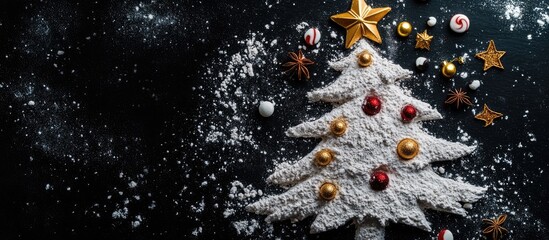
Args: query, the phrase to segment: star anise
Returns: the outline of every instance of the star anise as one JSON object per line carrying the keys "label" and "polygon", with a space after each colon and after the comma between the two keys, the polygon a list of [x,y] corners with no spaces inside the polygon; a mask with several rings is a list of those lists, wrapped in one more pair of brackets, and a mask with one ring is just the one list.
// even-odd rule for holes
{"label": "star anise", "polygon": [[314,64],[314,62],[304,56],[301,50],[300,49],[297,53],[289,52],[288,55],[291,59],[290,61],[283,64],[282,66],[284,67],[288,67],[289,68],[285,71],[287,72],[292,71],[292,75],[295,70],[297,72],[298,80],[301,80],[301,76],[303,75],[308,79],[310,79],[310,76],[309,71],[306,66]]}
{"label": "star anise", "polygon": [[505,221],[507,217],[507,214],[503,214],[494,219],[482,219],[483,223],[489,225],[483,231],[484,234],[491,234],[493,240],[497,240],[501,238],[505,233],[509,233],[507,232],[509,231],[501,226]]}
{"label": "star anise", "polygon": [[472,105],[469,96],[465,95],[468,94],[460,88],[461,89],[450,90],[451,93],[449,94],[447,100],[444,102],[447,104],[456,104],[456,108],[460,108],[460,104],[470,105],[468,106]]}

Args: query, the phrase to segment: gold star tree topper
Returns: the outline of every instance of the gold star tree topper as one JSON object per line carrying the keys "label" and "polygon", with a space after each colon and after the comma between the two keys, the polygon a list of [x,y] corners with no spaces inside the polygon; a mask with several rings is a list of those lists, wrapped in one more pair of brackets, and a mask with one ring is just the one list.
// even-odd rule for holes
{"label": "gold star tree topper", "polygon": [[430,44],[432,40],[433,36],[431,36],[427,34],[427,30],[423,30],[425,31],[421,33],[417,33],[416,38],[416,43],[415,48],[424,49],[430,50]]}
{"label": "gold star tree topper", "polygon": [[504,51],[498,51],[496,48],[493,40],[490,40],[487,50],[483,52],[478,53],[474,56],[483,60],[484,60],[484,69],[482,70],[487,71],[489,68],[494,67],[504,69],[504,68],[500,59],[506,52]]}
{"label": "gold star tree topper", "polygon": [[494,119],[502,117],[503,115],[502,113],[496,112],[492,110],[485,104],[482,112],[476,115],[475,116],[476,119],[483,120],[485,123],[484,127],[486,127],[492,124]]}
{"label": "gold star tree topper", "polygon": [[381,44],[382,40],[376,25],[391,9],[390,7],[376,8],[372,8],[363,0],[352,0],[351,8],[349,11],[331,16],[331,19],[339,25],[343,27],[347,30],[346,36],[345,47],[349,48],[362,37],[365,37],[373,41]]}

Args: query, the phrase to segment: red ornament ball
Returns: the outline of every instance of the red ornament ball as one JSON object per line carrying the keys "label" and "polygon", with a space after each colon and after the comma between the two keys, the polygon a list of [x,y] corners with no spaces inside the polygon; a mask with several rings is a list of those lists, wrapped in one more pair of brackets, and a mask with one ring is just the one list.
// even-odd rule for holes
{"label": "red ornament ball", "polygon": [[405,106],[402,109],[401,113],[402,121],[406,122],[410,122],[411,121],[415,118],[417,114],[417,110],[416,109],[413,105],[409,104]]}
{"label": "red ornament ball", "polygon": [[367,96],[364,101],[363,105],[362,106],[362,110],[368,115],[374,115],[378,113],[381,109],[381,100],[376,96]]}
{"label": "red ornament ball", "polygon": [[380,191],[386,189],[389,183],[389,176],[383,171],[376,171],[371,174],[371,175],[369,183],[370,183],[371,188],[377,191]]}

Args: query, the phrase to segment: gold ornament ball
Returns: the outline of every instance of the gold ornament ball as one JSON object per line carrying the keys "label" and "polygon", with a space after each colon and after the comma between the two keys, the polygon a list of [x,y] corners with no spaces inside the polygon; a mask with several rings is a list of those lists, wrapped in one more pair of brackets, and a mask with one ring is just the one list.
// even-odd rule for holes
{"label": "gold ornament ball", "polygon": [[332,183],[326,182],[321,185],[319,189],[319,196],[324,200],[328,200],[326,201],[332,200],[337,196],[338,190],[338,189],[336,185]]}
{"label": "gold ornament ball", "polygon": [[366,50],[358,54],[358,62],[359,66],[363,67],[367,67],[371,65],[373,61],[373,58],[371,54]]}
{"label": "gold ornament ball", "polygon": [[401,158],[405,160],[409,160],[415,157],[419,152],[419,145],[416,140],[409,138],[404,138],[398,143],[397,148],[397,152],[400,158]]}
{"label": "gold ornament ball", "polygon": [[333,120],[330,125],[330,132],[336,136],[340,136],[344,135],[347,129],[347,123],[345,119],[343,118],[338,118],[334,120]]}
{"label": "gold ornament ball", "polygon": [[403,21],[405,22],[400,22],[397,27],[397,32],[398,36],[402,37],[406,37],[410,35],[413,29],[412,30],[412,26],[409,22]]}
{"label": "gold ornament ball", "polygon": [[441,71],[444,77],[449,78],[453,77],[456,74],[457,70],[455,64],[451,63],[453,62],[443,61],[442,65],[442,69]]}
{"label": "gold ornament ball", "polygon": [[329,149],[322,149],[315,154],[315,163],[319,166],[326,166],[332,162],[334,158],[334,156],[333,152]]}

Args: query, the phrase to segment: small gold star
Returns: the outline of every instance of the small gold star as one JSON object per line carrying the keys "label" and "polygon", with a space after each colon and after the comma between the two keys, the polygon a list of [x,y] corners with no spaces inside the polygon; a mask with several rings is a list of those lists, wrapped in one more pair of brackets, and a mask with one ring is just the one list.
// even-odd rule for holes
{"label": "small gold star", "polygon": [[482,70],[487,71],[489,68],[494,67],[504,69],[504,68],[500,59],[506,52],[504,51],[498,51],[496,48],[493,40],[490,40],[487,50],[483,52],[478,53],[474,56],[483,60],[484,60],[484,69]]}
{"label": "small gold star", "polygon": [[502,113],[496,112],[492,110],[485,104],[482,112],[476,115],[475,116],[476,119],[483,120],[485,123],[484,127],[486,127],[492,124],[494,119],[502,117],[503,115]]}
{"label": "small gold star", "polygon": [[415,48],[424,49],[430,50],[430,44],[433,37],[427,34],[427,30],[423,30],[425,31],[422,33],[417,33],[416,38],[416,43]]}
{"label": "small gold star", "polygon": [[382,40],[377,27],[377,23],[392,9],[388,7],[378,8],[372,8],[363,0],[352,0],[351,8],[349,11],[331,16],[331,19],[339,25],[343,27],[347,30],[346,36],[345,47],[349,48],[362,37],[364,37],[381,44]]}

